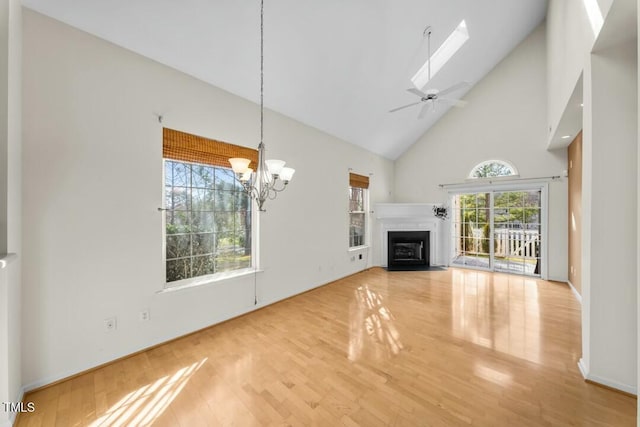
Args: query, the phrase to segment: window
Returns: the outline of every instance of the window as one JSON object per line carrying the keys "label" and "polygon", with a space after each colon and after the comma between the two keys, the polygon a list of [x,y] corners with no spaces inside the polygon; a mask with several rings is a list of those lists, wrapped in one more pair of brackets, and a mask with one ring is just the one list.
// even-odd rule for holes
{"label": "window", "polygon": [[210,140],[165,128],[163,134],[165,226],[164,230],[165,250],[166,282],[170,283],[252,267],[252,247],[251,200],[228,166],[227,160],[242,151],[244,156],[253,160],[257,155],[246,151],[256,151],[218,141]]}
{"label": "window", "polygon": [[489,160],[478,164],[471,171],[468,178],[473,179],[495,177],[514,176],[518,176],[518,173],[515,167],[506,161],[498,160]]}
{"label": "window", "polygon": [[365,237],[366,235],[366,225],[367,195],[369,184],[369,178],[365,176],[350,173],[349,200],[349,248],[353,248],[367,244]]}

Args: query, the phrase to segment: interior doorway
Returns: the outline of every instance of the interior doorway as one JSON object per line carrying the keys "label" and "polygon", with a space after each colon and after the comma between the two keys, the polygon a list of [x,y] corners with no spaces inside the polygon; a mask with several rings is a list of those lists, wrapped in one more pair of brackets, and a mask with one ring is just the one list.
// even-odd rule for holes
{"label": "interior doorway", "polygon": [[545,225],[543,207],[545,188],[539,186],[534,188],[492,189],[480,191],[451,194],[452,217],[451,238],[451,254],[450,265],[539,277],[543,277],[543,252],[544,242],[543,238]]}

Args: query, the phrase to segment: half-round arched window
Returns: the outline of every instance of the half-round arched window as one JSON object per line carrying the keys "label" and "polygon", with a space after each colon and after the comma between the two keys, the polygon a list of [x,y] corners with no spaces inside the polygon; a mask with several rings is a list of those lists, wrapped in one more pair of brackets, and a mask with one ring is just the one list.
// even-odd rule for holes
{"label": "half-round arched window", "polygon": [[487,160],[476,165],[471,171],[468,177],[470,179],[497,177],[501,177],[518,176],[518,172],[514,165],[502,160]]}

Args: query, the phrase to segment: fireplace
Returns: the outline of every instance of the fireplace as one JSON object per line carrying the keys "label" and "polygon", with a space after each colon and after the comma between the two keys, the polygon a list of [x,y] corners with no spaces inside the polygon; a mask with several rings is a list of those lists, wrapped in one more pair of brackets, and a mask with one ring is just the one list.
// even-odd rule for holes
{"label": "fireplace", "polygon": [[429,248],[430,236],[430,231],[388,231],[388,238],[387,253],[388,259],[387,266],[389,270],[405,270],[420,269],[430,266],[430,252]]}

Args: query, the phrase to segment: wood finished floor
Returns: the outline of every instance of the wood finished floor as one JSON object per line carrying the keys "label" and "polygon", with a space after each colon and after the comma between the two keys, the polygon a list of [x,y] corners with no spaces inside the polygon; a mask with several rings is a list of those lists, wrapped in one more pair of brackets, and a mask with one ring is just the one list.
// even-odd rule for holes
{"label": "wood finished floor", "polygon": [[577,368],[580,351],[580,308],[567,285],[516,276],[455,269],[425,272],[388,272],[382,269],[372,269],[121,361],[26,396],[25,401],[35,402],[36,412],[20,414],[18,426],[113,426],[118,425],[197,426],[308,425],[331,426],[456,426],[635,425],[636,399],[584,382]]}

